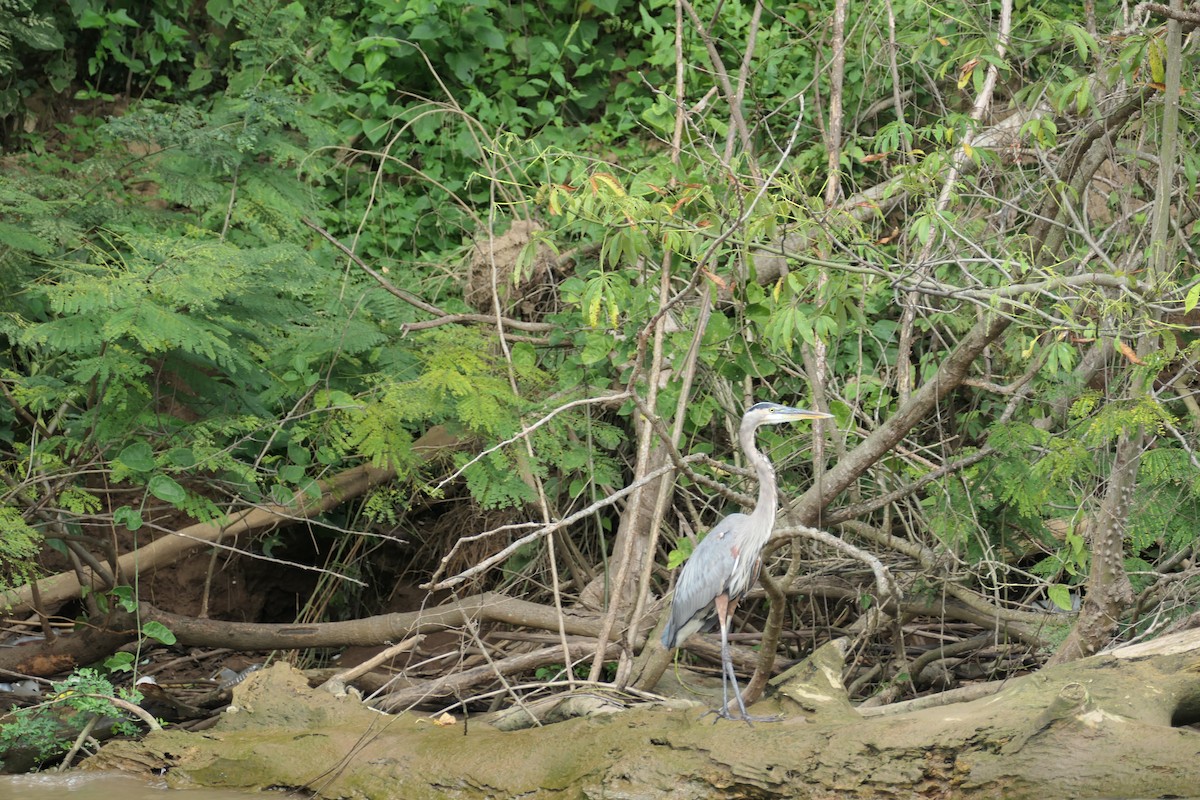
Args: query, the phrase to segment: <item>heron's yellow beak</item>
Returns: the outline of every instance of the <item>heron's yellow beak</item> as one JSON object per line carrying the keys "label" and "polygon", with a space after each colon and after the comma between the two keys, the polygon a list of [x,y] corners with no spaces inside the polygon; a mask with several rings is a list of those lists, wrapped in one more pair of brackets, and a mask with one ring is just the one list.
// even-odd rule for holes
{"label": "heron's yellow beak", "polygon": [[817,419],[834,418],[832,414],[807,409],[797,408],[790,408],[780,411],[780,413],[790,419]]}
{"label": "heron's yellow beak", "polygon": [[773,409],[770,420],[772,422],[787,422],[799,420],[811,420],[833,418],[832,414],[807,409],[791,407],[782,407]]}

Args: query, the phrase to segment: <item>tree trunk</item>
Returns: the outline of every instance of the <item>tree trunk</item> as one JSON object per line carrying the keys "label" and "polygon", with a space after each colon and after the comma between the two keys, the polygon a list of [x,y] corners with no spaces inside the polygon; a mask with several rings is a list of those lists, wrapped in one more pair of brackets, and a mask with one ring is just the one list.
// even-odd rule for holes
{"label": "tree trunk", "polygon": [[1124,565],[1124,541],[1130,506],[1135,489],[1144,438],[1140,425],[1135,431],[1122,433],[1119,438],[1106,492],[1100,507],[1088,524],[1091,555],[1086,597],[1080,609],[1079,618],[1066,639],[1047,664],[1065,663],[1091,654],[1111,640],[1121,616],[1127,611],[1134,599],[1132,586]]}

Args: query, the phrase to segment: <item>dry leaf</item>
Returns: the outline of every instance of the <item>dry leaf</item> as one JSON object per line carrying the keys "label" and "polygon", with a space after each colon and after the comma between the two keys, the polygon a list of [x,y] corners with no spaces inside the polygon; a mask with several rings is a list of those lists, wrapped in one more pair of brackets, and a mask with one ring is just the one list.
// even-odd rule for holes
{"label": "dry leaf", "polygon": [[702,268],[701,272],[722,290],[728,290],[728,284],[719,276],[713,273],[706,268]]}
{"label": "dry leaf", "polygon": [[1138,365],[1144,365],[1144,362],[1140,359],[1136,353],[1129,345],[1119,339],[1117,342],[1117,346],[1121,353],[1132,363]]}

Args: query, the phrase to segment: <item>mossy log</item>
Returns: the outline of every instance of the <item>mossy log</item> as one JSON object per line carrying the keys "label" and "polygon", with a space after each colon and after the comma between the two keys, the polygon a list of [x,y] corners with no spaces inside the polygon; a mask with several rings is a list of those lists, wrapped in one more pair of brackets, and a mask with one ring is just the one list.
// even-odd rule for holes
{"label": "mossy log", "polygon": [[471,719],[442,724],[413,714],[383,715],[349,696],[338,697],[310,688],[301,674],[282,664],[251,677],[235,691],[235,705],[212,730],[201,734],[168,731],[106,746],[85,767],[163,773],[177,786],[302,787],[329,798],[475,798],[515,796],[556,798],[879,797],[998,798],[1195,796],[1200,786],[1200,733],[1189,726],[1200,719],[1200,631],[1188,631],[1145,645],[1114,651],[1009,681],[990,696],[966,702],[865,716],[848,704],[840,683],[841,652],[835,644],[823,648],[780,680],[773,698],[757,706],[753,713],[780,712],[782,721],[753,725],[702,717],[702,709],[636,708],[507,733]]}

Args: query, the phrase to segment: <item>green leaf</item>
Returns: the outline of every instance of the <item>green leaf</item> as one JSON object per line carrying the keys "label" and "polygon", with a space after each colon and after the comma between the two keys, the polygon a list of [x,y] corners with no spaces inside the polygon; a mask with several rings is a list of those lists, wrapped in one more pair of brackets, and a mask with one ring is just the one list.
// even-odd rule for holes
{"label": "green leaf", "polygon": [[506,44],[504,36],[500,31],[493,27],[488,26],[477,29],[474,34],[480,44],[487,50],[500,50],[504,48]]}
{"label": "green leaf", "polygon": [[176,505],[182,504],[186,498],[186,492],[181,485],[169,476],[162,474],[156,474],[148,481],[147,488],[152,495],[161,500]]}
{"label": "green leaf", "polygon": [[591,365],[607,360],[613,346],[613,339],[608,334],[591,332],[586,335],[584,347],[579,357],[582,364]]}
{"label": "green leaf", "polygon": [[1047,595],[1052,602],[1061,609],[1065,611],[1071,611],[1073,607],[1069,587],[1063,584],[1053,584],[1047,588]]}
{"label": "green leaf", "polygon": [[1185,298],[1184,305],[1184,309],[1185,313],[1190,313],[1200,302],[1200,282],[1190,288]]}
{"label": "green leaf", "polygon": [[140,441],[128,446],[117,456],[116,460],[129,469],[135,472],[147,472],[152,470],[155,466],[152,448],[148,442]]}
{"label": "green leaf", "polygon": [[105,17],[93,9],[88,8],[81,13],[76,24],[82,29],[95,29],[107,27],[107,21]]}
{"label": "green leaf", "polygon": [[1077,52],[1083,61],[1087,61],[1090,52],[1095,51],[1098,47],[1097,43],[1093,37],[1082,27],[1076,24],[1069,24],[1065,26],[1067,32],[1071,37]]}
{"label": "green leaf", "polygon": [[143,520],[141,512],[128,506],[122,506],[113,511],[113,515],[114,523],[123,525],[131,532],[139,530],[143,525]]}
{"label": "green leaf", "polygon": [[117,652],[110,656],[103,662],[105,669],[111,672],[122,672],[133,671],[134,654],[126,652]]}
{"label": "green leaf", "polygon": [[449,29],[442,20],[434,18],[428,18],[414,26],[409,35],[409,39],[416,40],[439,39],[449,34]]}
{"label": "green leaf", "polygon": [[344,73],[349,67],[352,62],[354,54],[354,48],[348,45],[340,45],[342,46],[332,47],[328,52],[327,58],[330,65],[339,73]]}
{"label": "green leaf", "polygon": [[675,548],[668,553],[668,569],[675,569],[682,565],[691,555],[694,549],[694,544],[692,540],[684,536],[680,536],[676,541]]}
{"label": "green leaf", "polygon": [[107,21],[130,27],[140,27],[138,23],[123,9],[118,9],[107,14]]}
{"label": "green leaf", "polygon": [[367,75],[374,75],[383,65],[387,61],[388,55],[385,51],[379,50],[373,50],[365,54],[363,61]]}
{"label": "green leaf", "polygon": [[195,92],[211,84],[213,79],[213,74],[212,70],[204,68],[197,68],[190,73],[188,77],[187,87],[188,91]]}
{"label": "green leaf", "polygon": [[307,449],[301,444],[297,442],[289,442],[287,449],[288,458],[294,465],[306,466],[311,463],[311,455]]}
{"label": "green leaf", "polygon": [[228,26],[232,20],[234,12],[232,0],[208,0],[206,4],[206,10],[209,15],[222,26]]}
{"label": "green leaf", "polygon": [[127,585],[115,586],[110,590],[109,594],[115,598],[120,606],[127,612],[133,612],[136,608],[137,603],[136,596],[132,587]]}
{"label": "green leaf", "polygon": [[281,479],[289,483],[298,483],[305,475],[305,470],[303,466],[293,464],[289,464],[282,467],[279,472]]}
{"label": "green leaf", "polygon": [[169,645],[175,644],[177,640],[175,635],[168,628],[158,621],[150,620],[143,624],[141,628],[142,635],[156,640],[164,644]]}
{"label": "green leaf", "polygon": [[931,218],[926,214],[919,214],[913,221],[911,225],[910,230],[916,237],[922,245],[927,244],[932,234]]}
{"label": "green leaf", "polygon": [[301,492],[313,500],[319,500],[322,496],[322,490],[319,482],[309,477],[303,477],[298,483]]}

